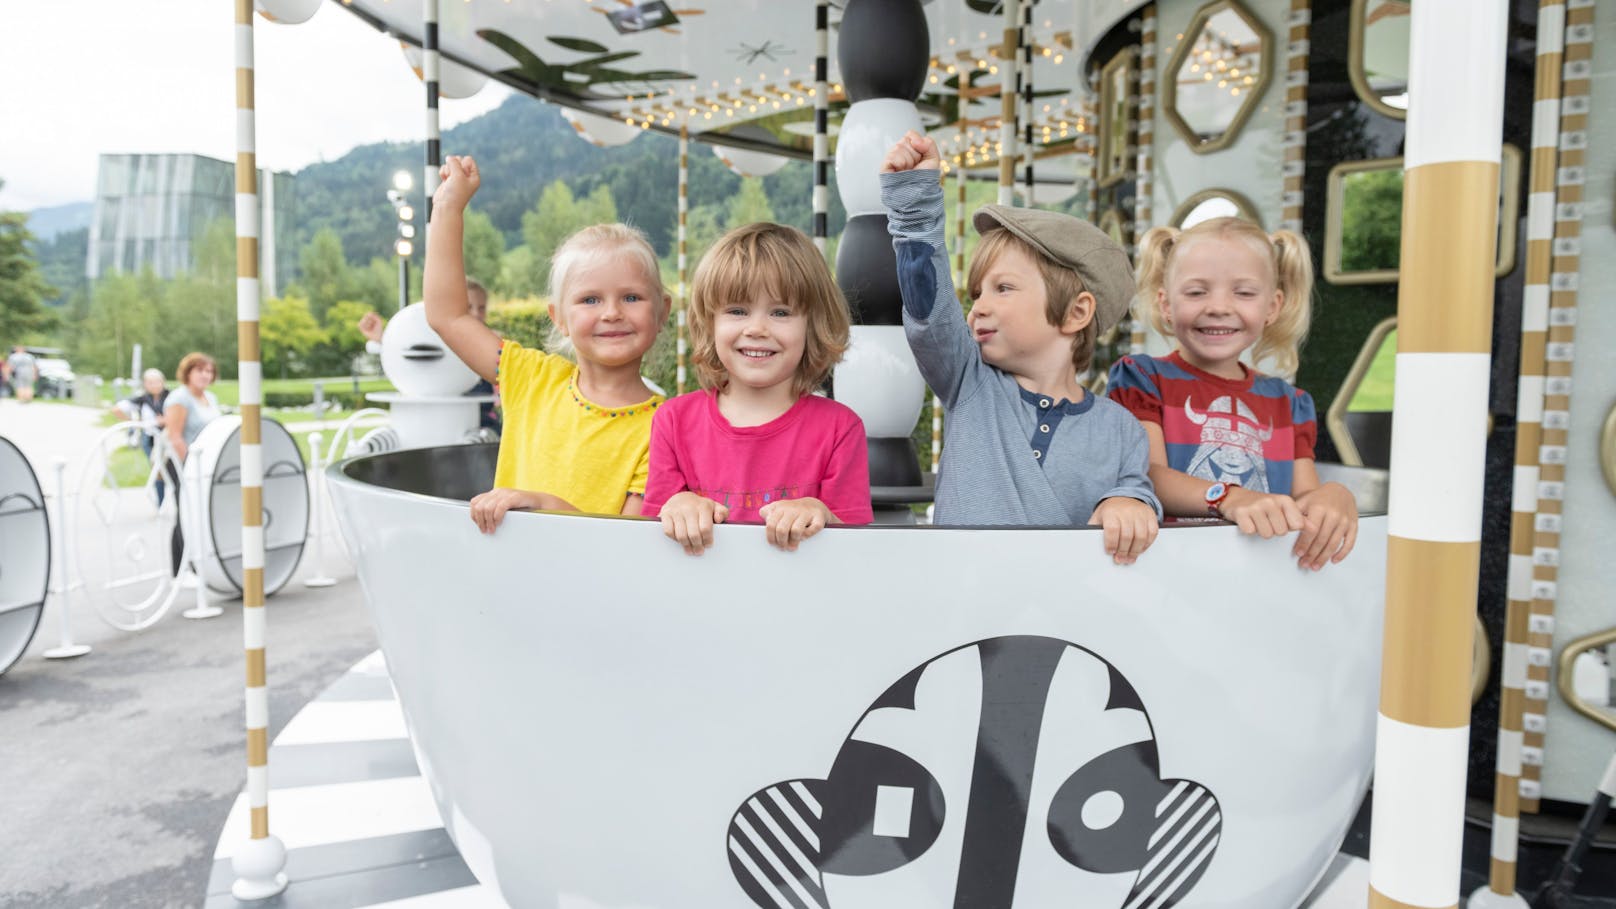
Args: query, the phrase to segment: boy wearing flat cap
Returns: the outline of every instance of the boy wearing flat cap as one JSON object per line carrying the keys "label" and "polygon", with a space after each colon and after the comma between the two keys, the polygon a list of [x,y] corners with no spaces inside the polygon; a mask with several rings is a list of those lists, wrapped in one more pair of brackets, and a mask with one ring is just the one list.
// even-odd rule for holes
{"label": "boy wearing flat cap", "polygon": [[1123,408],[1082,388],[1076,377],[1089,366],[1097,337],[1123,318],[1134,295],[1132,269],[1124,250],[1093,225],[1059,213],[994,205],[979,209],[972,220],[982,238],[969,269],[968,286],[973,304],[968,318],[961,314],[946,261],[939,153],[933,140],[911,132],[889,151],[881,169],[882,194],[896,253],[907,337],[923,376],[946,407],[944,454],[936,488],[935,518],[939,524],[1073,526],[1102,525],[1107,553],[1119,564],[1131,564],[1155,539],[1162,508],[1148,477],[1148,440],[1137,420]]}

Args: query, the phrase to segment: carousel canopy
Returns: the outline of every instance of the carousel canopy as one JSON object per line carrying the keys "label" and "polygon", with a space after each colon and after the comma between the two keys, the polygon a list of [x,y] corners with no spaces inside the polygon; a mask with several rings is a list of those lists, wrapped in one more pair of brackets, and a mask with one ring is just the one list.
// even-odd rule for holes
{"label": "carousel canopy", "polygon": [[[687,124],[694,138],[714,144],[799,157],[811,157],[815,98],[815,3],[808,0],[442,0],[438,44],[445,57],[533,96],[641,129],[675,132]],[[988,168],[996,162],[999,124],[1004,16],[1001,0],[922,0],[929,31],[927,41],[861,23],[860,34],[840,35],[844,0],[831,0],[828,65],[829,131],[833,141],[849,99],[836,58],[839,43],[852,40],[905,72],[928,64],[917,102],[923,122],[947,153],[972,168]],[[1074,142],[1089,125],[1082,112],[1081,50],[1074,39],[1079,12],[1092,13],[1093,0],[1042,0],[1032,7],[1032,121],[1041,159],[1072,175]],[[405,42],[422,42],[421,4],[394,0],[344,0],[349,10]]]}

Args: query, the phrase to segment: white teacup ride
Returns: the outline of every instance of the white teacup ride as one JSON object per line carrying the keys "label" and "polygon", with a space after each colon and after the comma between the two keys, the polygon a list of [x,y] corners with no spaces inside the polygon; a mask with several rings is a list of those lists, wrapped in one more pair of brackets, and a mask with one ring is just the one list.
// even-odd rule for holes
{"label": "white teacup ride", "polygon": [[43,611],[51,570],[50,524],[41,487],[29,463],[13,443],[0,436],[0,675],[9,669],[24,653],[36,631]]}
{"label": "white teacup ride", "polygon": [[[184,503],[181,512],[188,551],[202,581],[213,591],[228,596],[239,596],[243,589],[242,553],[241,424],[240,416],[223,416],[206,425],[191,447],[186,463],[187,491],[198,490],[196,503]],[[294,438],[280,423],[267,419],[262,420],[262,523],[264,539],[264,595],[272,595],[293,578],[307,538],[310,513],[309,491],[303,458]]]}
{"label": "white teacup ride", "polygon": [[333,466],[330,483],[420,762],[449,831],[473,872],[514,907],[541,907],[1296,906],[1330,863],[1363,795],[1372,769],[1384,576],[1385,516],[1365,516],[1352,557],[1317,574],[1296,568],[1288,539],[1261,541],[1226,525],[1169,527],[1135,566],[1111,565],[1096,529],[831,528],[790,554],[768,547],[761,526],[719,526],[714,548],[692,559],[648,521],[571,514],[511,513],[492,537],[477,533],[463,500],[489,486],[496,447],[462,446],[378,454]]}

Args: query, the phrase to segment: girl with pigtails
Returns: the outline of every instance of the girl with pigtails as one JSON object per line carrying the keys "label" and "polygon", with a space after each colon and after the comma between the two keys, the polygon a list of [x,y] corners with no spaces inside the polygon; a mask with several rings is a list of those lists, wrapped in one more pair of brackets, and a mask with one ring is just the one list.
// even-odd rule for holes
{"label": "girl with pigtails", "polygon": [[[1268,537],[1299,531],[1292,551],[1301,567],[1316,570],[1345,558],[1354,545],[1357,527],[1356,500],[1341,483],[1320,483],[1313,457],[1318,425],[1312,397],[1280,377],[1294,375],[1310,319],[1313,273],[1309,249],[1301,236],[1287,230],[1268,234],[1247,220],[1225,217],[1202,222],[1186,230],[1162,226],[1148,231],[1140,243],[1135,314],[1175,341],[1177,349],[1163,357],[1136,355],[1121,358],[1109,372],[1108,395],[1133,413],[1145,427],[1150,447],[1150,477],[1168,515],[1221,517],[1237,524],[1242,532]],[[1249,348],[1252,361],[1269,366],[1277,375],[1264,374],[1240,361]]]}

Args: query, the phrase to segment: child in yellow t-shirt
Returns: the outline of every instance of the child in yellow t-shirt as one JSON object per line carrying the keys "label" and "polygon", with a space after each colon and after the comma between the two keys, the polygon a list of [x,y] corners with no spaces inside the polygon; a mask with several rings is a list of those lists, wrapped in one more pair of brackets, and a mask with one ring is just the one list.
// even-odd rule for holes
{"label": "child in yellow t-shirt", "polygon": [[493,533],[508,509],[562,510],[639,515],[647,478],[651,416],[664,399],[641,378],[641,363],[667,316],[672,301],[662,286],[656,255],[640,231],[618,224],[584,227],[561,245],[551,261],[549,314],[558,340],[573,347],[577,363],[502,339],[468,311],[462,246],[464,209],[481,182],[472,158],[449,156],[441,168],[442,182],[435,192],[423,282],[428,323],[459,358],[498,389],[503,403],[504,423],[493,489],[470,500],[472,520],[486,533]]}

